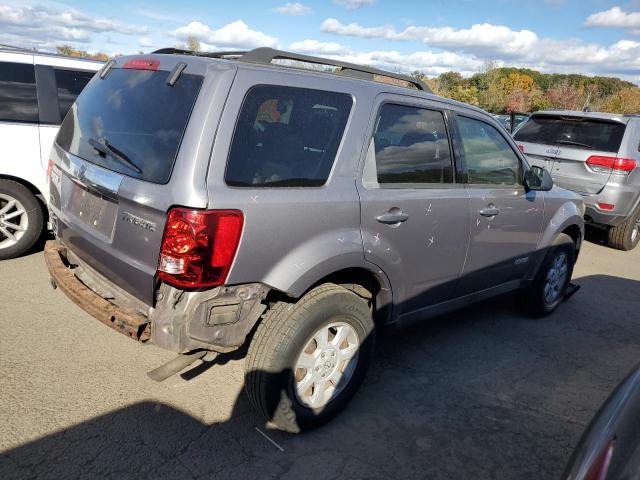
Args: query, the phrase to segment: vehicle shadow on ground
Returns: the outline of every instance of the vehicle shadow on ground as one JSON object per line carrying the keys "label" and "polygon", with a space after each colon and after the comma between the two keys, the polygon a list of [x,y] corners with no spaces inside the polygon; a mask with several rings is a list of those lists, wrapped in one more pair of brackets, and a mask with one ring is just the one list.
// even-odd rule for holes
{"label": "vehicle shadow on ground", "polygon": [[450,314],[394,335],[379,338],[376,358],[361,389],[344,413],[326,426],[300,436],[266,429],[265,422],[250,406],[244,394],[238,396],[229,420],[211,425],[169,405],[149,401],[133,404],[4,452],[0,458],[0,478],[235,478],[299,478],[310,475],[325,478],[559,478],[571,453],[587,423],[611,390],[640,359],[640,330],[631,312],[640,311],[640,282],[601,274],[577,279],[583,289],[548,318],[532,320],[519,313],[516,296],[507,296]]}

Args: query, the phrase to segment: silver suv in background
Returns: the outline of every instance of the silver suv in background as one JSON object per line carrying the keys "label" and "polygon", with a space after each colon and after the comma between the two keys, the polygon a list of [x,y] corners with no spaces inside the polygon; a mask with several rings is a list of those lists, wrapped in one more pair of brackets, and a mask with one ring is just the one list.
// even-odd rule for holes
{"label": "silver suv in background", "polygon": [[630,250],[636,247],[640,241],[640,115],[620,115],[591,112],[559,111],[536,112],[514,135],[514,139],[531,164],[547,168],[556,184],[580,194],[586,205],[585,220],[592,225],[608,230],[608,242],[611,247],[623,250]]}
{"label": "silver suv in background", "polygon": [[[318,425],[333,417],[355,393],[370,362],[377,329],[419,321],[493,296],[522,289],[530,310],[538,316],[553,311],[564,298],[583,236],[583,203],[576,194],[553,186],[549,172],[529,166],[508,133],[490,115],[480,109],[431,94],[420,81],[365,67],[268,49],[239,53],[199,53],[168,49],[153,54],[112,59],[87,86],[64,121],[51,153],[51,217],[57,240],[46,243],[45,258],[55,285],[97,319],[130,337],[184,354],[160,372],[178,371],[206,352],[229,352],[249,342],[244,386],[253,405],[278,427],[295,433]],[[293,67],[302,63],[331,65],[337,73]]]}

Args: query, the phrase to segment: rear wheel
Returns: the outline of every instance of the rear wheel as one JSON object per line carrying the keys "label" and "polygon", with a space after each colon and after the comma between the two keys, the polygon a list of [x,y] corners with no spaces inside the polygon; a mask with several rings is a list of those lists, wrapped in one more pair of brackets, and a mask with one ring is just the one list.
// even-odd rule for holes
{"label": "rear wheel", "polygon": [[640,208],[638,208],[636,212],[629,217],[627,221],[615,227],[610,228],[608,232],[608,245],[613,248],[625,251],[628,251],[634,249],[640,241]]}
{"label": "rear wheel", "polygon": [[27,252],[38,240],[42,234],[44,226],[44,214],[40,202],[23,184],[10,180],[0,180],[0,260],[14,258]]}
{"label": "rear wheel", "polygon": [[268,312],[256,331],[247,355],[245,377],[245,388],[251,403],[277,428],[294,433],[305,431],[324,424],[338,414],[353,396],[362,382],[373,352],[373,322],[370,309],[366,301],[349,290],[334,284],[324,284],[310,291],[295,304],[277,303]]}
{"label": "rear wheel", "polygon": [[560,304],[564,298],[571,279],[576,256],[575,244],[570,236],[564,234],[560,234],[548,252],[537,274],[531,287],[522,292],[528,311],[534,316],[539,317],[552,313]]}

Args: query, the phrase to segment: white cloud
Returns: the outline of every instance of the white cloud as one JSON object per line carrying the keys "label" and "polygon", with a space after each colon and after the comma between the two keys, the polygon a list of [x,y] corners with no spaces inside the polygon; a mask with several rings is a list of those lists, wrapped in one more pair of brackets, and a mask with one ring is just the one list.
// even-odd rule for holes
{"label": "white cloud", "polygon": [[203,48],[212,49],[221,47],[230,48],[253,48],[261,46],[272,47],[276,46],[277,42],[277,38],[267,35],[262,32],[250,29],[246,23],[241,20],[230,23],[217,30],[213,30],[209,26],[197,21],[192,22],[171,32],[171,35],[181,40],[186,40],[191,36],[198,38],[203,44]]}
{"label": "white cloud", "polygon": [[321,42],[316,40],[308,39],[306,40],[292,43],[289,47],[290,50],[300,53],[318,55],[341,55],[350,52],[350,49],[346,46],[337,43],[329,42]]}
{"label": "white cloud", "polygon": [[152,47],[154,44],[153,40],[151,38],[147,37],[141,37],[139,40],[139,45],[142,47]]}
{"label": "white cloud", "polygon": [[1,38],[8,38],[28,46],[51,45],[62,42],[68,43],[91,42],[92,34],[109,33],[114,33],[130,35],[145,33],[149,30],[145,27],[129,25],[113,19],[104,17],[89,16],[75,9],[58,5],[52,6],[16,6],[0,5],[0,32]]}
{"label": "white cloud", "polygon": [[608,10],[595,13],[588,17],[585,22],[585,26],[590,27],[602,27],[617,28],[630,29],[635,31],[635,33],[640,33],[640,12],[634,12],[628,13],[624,11],[619,7],[615,6]]}
{"label": "white cloud", "polygon": [[326,57],[338,60],[364,65],[369,65],[386,70],[396,72],[396,71],[407,72],[418,70],[428,75],[438,75],[444,72],[455,69],[466,75],[471,75],[482,67],[483,61],[478,59],[449,52],[439,52],[423,51],[406,54],[395,51],[355,51],[347,46],[338,43],[317,41],[317,40],[308,39],[303,41],[293,43],[289,46],[290,50],[301,53]]}
{"label": "white cloud", "polygon": [[342,6],[350,10],[358,9],[364,6],[375,4],[375,0],[333,0],[336,5]]}
{"label": "white cloud", "polygon": [[530,47],[539,41],[538,37],[534,32],[527,30],[514,31],[507,27],[488,24],[476,24],[467,29],[455,29],[448,27],[409,26],[402,31],[398,31],[392,26],[364,27],[357,23],[344,24],[333,18],[329,18],[322,23],[321,30],[326,33],[332,33],[344,36],[350,36],[366,38],[378,38],[401,41],[414,40],[420,41],[432,47],[457,50],[487,54],[495,54],[512,55]]}
{"label": "white cloud", "polygon": [[287,15],[298,16],[307,15],[312,13],[312,9],[309,7],[298,2],[293,3],[287,3],[283,6],[277,7],[271,10],[274,12]]}
{"label": "white cloud", "polygon": [[[559,40],[539,37],[535,32],[528,30],[513,30],[508,27],[488,24],[478,24],[462,29],[446,27],[410,26],[398,32],[393,25],[363,26],[357,23],[344,24],[332,17],[322,23],[321,30],[326,33],[363,38],[373,38],[391,41],[418,41],[443,52],[419,52],[403,56],[394,51],[354,55],[364,63],[393,65],[398,64],[405,72],[415,66],[427,73],[450,65],[449,69],[463,72],[479,69],[485,60],[496,60],[505,65],[532,68],[547,72],[613,75],[634,79],[640,69],[640,42],[626,40],[607,46],[586,42],[580,39]],[[407,67],[402,66],[402,62],[407,62]],[[634,24],[627,23],[631,29]],[[462,62],[459,67],[455,62]]]}

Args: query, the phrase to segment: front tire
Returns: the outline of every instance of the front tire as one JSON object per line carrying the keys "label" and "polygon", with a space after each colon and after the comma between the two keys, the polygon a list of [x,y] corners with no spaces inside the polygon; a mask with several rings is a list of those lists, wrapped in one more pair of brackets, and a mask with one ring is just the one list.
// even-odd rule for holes
{"label": "front tire", "polygon": [[346,405],[353,396],[362,382],[373,354],[374,328],[371,311],[367,301],[347,289],[334,284],[324,284],[310,291],[295,304],[278,302],[266,314],[256,331],[248,351],[245,370],[245,389],[251,403],[259,411],[276,427],[287,432],[298,433],[320,426],[335,417]]}
{"label": "front tire", "polygon": [[608,245],[613,248],[620,250],[627,251],[634,249],[640,241],[640,208],[638,208],[636,212],[629,217],[625,222],[615,227],[611,227],[608,231]]}
{"label": "front tire", "polygon": [[0,180],[0,260],[15,258],[27,252],[41,237],[44,227],[44,213],[40,203],[30,190],[20,183],[10,180]]}
{"label": "front tire", "polygon": [[576,247],[572,238],[566,234],[561,233],[557,238],[549,250],[538,271],[531,287],[524,291],[525,304],[530,314],[535,317],[541,317],[552,313],[564,299],[571,279],[576,258]]}

